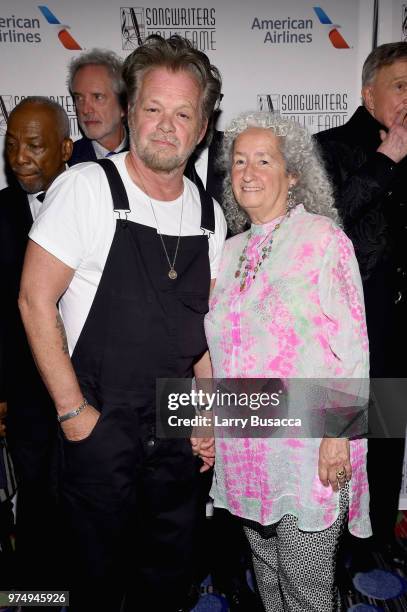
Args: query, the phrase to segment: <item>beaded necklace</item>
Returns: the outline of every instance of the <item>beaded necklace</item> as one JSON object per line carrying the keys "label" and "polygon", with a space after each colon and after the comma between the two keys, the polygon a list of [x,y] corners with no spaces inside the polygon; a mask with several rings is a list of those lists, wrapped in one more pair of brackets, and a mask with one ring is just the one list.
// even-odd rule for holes
{"label": "beaded necklace", "polygon": [[239,258],[238,268],[235,272],[235,278],[240,278],[240,292],[244,291],[248,277],[252,274],[252,280],[254,280],[264,261],[269,257],[272,250],[272,246],[275,232],[280,228],[284,220],[290,216],[290,211],[288,211],[282,220],[278,223],[275,226],[262,242],[258,246],[264,245],[261,250],[260,256],[253,269],[251,269],[247,255],[247,251],[248,245],[253,234],[251,230],[249,231],[246,244]]}

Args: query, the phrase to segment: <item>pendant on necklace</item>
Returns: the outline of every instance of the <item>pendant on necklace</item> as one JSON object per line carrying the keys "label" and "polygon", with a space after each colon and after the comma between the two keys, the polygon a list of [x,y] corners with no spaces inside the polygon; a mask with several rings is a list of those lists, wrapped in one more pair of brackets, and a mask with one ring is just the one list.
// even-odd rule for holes
{"label": "pendant on necklace", "polygon": [[171,268],[168,273],[168,277],[172,280],[178,279],[177,278],[177,273],[174,268]]}

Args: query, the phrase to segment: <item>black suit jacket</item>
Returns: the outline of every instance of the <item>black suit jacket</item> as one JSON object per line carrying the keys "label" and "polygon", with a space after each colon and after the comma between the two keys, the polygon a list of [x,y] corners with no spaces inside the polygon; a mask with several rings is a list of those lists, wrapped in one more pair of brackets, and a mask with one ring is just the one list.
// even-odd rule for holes
{"label": "black suit jacket", "polygon": [[0,324],[1,328],[1,340],[0,351],[2,367],[0,373],[0,380],[1,390],[0,395],[4,399],[6,394],[5,387],[6,376],[5,372],[8,361],[7,352],[5,346],[7,340],[11,339],[10,328],[15,328],[16,322],[18,292],[28,233],[33,222],[26,194],[21,189],[9,187],[0,191],[0,263],[2,291]]}
{"label": "black suit jacket", "polygon": [[32,427],[40,429],[46,423],[55,422],[55,409],[43,383],[33,360],[19,312],[17,300],[28,235],[33,221],[27,197],[24,191],[17,187],[8,187],[0,191],[0,270],[2,289],[2,297],[0,301],[0,352],[2,365],[0,371],[1,399],[6,399],[9,405],[8,424],[8,437],[12,438],[16,430],[29,432]]}
{"label": "black suit jacket", "polygon": [[205,189],[207,193],[221,204],[222,202],[222,191],[224,174],[220,170],[217,162],[223,138],[223,133],[221,132],[215,131],[211,142],[209,146],[208,155],[208,162],[206,182],[206,186],[204,186],[196,170],[195,165],[202,148],[198,147],[189,159],[185,171],[185,175],[199,187]]}
{"label": "black suit jacket", "polygon": [[224,173],[220,170],[218,160],[223,142],[223,132],[215,131],[208,151],[208,165],[206,189],[215,200],[222,204],[223,198],[223,185]]}
{"label": "black suit jacket", "polygon": [[220,148],[223,137],[223,133],[216,131],[209,147],[208,154],[208,160],[206,181],[206,185],[204,185],[196,169],[195,164],[203,148],[197,148],[188,160],[184,173],[199,189],[201,199],[209,199],[213,198],[221,204],[222,198],[223,175],[218,166],[217,161]]}
{"label": "black suit jacket", "polygon": [[[67,162],[69,166],[72,166],[82,162],[97,161],[97,157],[91,140],[84,136],[82,138],[74,142],[73,151],[72,155],[69,161]],[[128,145],[122,149],[123,151],[127,149]]]}
{"label": "black suit jacket", "polygon": [[91,161],[96,161],[97,159],[92,143],[92,141],[84,136],[80,139],[74,142],[73,151],[72,155],[69,161],[67,162],[69,166],[72,166],[82,162]]}
{"label": "black suit jacket", "polygon": [[320,148],[327,171],[333,182],[336,204],[344,223],[344,229],[353,242],[363,281],[370,350],[372,377],[404,377],[407,373],[407,361],[405,357],[405,347],[407,340],[407,157],[396,165],[391,159],[376,151],[381,142],[379,131],[385,128],[374,119],[364,107],[359,107],[349,121],[343,126],[322,132],[314,136]]}

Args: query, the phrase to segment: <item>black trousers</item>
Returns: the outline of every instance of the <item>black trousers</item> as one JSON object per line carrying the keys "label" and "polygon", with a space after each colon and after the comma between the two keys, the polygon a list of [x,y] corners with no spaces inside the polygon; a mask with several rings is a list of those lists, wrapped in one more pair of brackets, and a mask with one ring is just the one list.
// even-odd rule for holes
{"label": "black trousers", "polygon": [[201,519],[199,527],[197,554],[195,556],[195,581],[198,585],[210,573],[215,589],[230,596],[233,592],[248,588],[246,577],[246,569],[251,566],[251,551],[244,533],[241,520],[226,510],[214,507],[212,517],[206,518],[204,511],[208,500],[214,471],[210,470],[200,476],[200,499]]}
{"label": "black trousers", "polygon": [[61,487],[61,506],[63,523],[66,527],[66,545],[65,588],[70,591],[71,611],[95,610],[102,611],[137,610],[142,599],[145,603],[143,609],[172,612],[182,606],[192,581],[194,549],[199,508],[199,463],[192,454],[189,440],[156,440],[151,428],[138,429],[136,416],[129,408],[109,407],[103,409],[100,419],[89,437],[79,442],[62,441],[64,460]]}
{"label": "black trousers", "polygon": [[393,439],[368,439],[367,465],[370,499],[370,517],[372,526],[373,536],[366,539],[360,539],[355,537],[348,532],[345,536],[341,553],[341,557],[351,551],[355,570],[360,572],[366,562],[370,565],[370,554],[374,551],[386,552],[387,546],[395,541],[395,526],[397,518],[402,475],[402,471],[404,455],[404,439],[397,438]]}
{"label": "black trousers", "polygon": [[0,502],[0,590],[8,590],[13,586],[15,578],[15,572],[14,568],[15,560],[11,539],[11,535],[14,531],[14,519],[12,505],[11,500]]}
{"label": "black trousers", "polygon": [[394,530],[397,517],[402,475],[405,442],[404,438],[396,438],[392,439],[368,439],[367,469],[370,495],[370,515],[374,540],[379,547],[393,541],[395,537]]}
{"label": "black trousers", "polygon": [[57,506],[57,454],[58,444],[57,433],[58,429],[54,408],[52,413],[46,412],[44,406],[48,407],[50,400],[46,398],[42,404],[27,400],[17,402],[10,400],[8,409],[7,432],[8,445],[13,462],[18,486],[16,515],[15,571],[13,581],[13,587],[21,589],[50,590],[57,587],[60,573],[56,561],[61,550],[60,530]]}

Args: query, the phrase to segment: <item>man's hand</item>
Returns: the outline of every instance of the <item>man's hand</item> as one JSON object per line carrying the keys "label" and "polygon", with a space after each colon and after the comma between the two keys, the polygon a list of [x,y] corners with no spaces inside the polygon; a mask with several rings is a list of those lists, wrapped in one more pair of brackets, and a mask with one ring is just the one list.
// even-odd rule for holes
{"label": "man's hand", "polygon": [[6,433],[6,427],[3,419],[6,417],[7,413],[7,402],[0,402],[0,437],[5,437]]}
{"label": "man's hand", "polygon": [[[320,445],[319,452],[319,477],[322,484],[327,487],[329,483],[334,491],[338,491],[340,485],[351,479],[352,475],[352,470],[350,462],[350,448],[348,439],[330,438],[323,438]],[[337,476],[345,471],[342,478]]]}
{"label": "man's hand", "polygon": [[190,438],[192,449],[193,454],[200,457],[204,463],[200,469],[201,474],[202,473],[210,469],[214,465],[215,461],[215,443],[213,437],[207,438],[202,438],[192,437]]}
{"label": "man's hand", "polygon": [[101,414],[95,408],[88,404],[82,411],[80,414],[62,423],[61,426],[63,432],[66,438],[70,441],[81,441],[89,436],[94,428]]}
{"label": "man's hand", "polygon": [[403,106],[396,115],[393,123],[390,127],[387,133],[383,130],[380,130],[380,135],[382,142],[377,151],[385,155],[391,159],[396,163],[399,163],[407,154],[407,108]]}

